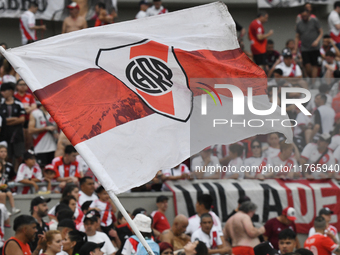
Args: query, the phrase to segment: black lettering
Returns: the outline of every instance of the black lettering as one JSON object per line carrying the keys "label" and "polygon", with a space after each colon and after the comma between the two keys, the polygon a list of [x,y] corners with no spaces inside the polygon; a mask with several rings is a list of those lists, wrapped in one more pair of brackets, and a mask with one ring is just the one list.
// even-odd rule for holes
{"label": "black lettering", "polygon": [[222,214],[220,218],[222,222],[224,222],[226,221],[228,217],[227,208],[227,202],[226,193],[223,187],[223,186],[218,183],[214,183],[215,186],[217,187],[220,200],[221,210]]}
{"label": "black lettering", "polygon": [[179,185],[175,185],[176,188],[182,191],[185,201],[189,217],[190,217],[196,214],[195,207],[193,203],[192,199],[189,192],[183,188],[183,187]]}
{"label": "black lettering", "polygon": [[19,4],[17,0],[8,0],[8,8],[6,9],[11,10],[15,10],[19,9]]}
{"label": "black lettering", "polygon": [[[270,185],[266,184],[259,184],[262,186],[263,190],[264,197],[263,210],[263,214],[262,221],[265,222],[268,220],[269,213],[271,212],[275,212],[279,215],[280,215],[282,211],[282,207],[279,195],[276,189],[272,188]],[[270,201],[270,193],[272,194],[274,201],[274,205],[271,205],[269,199]]]}

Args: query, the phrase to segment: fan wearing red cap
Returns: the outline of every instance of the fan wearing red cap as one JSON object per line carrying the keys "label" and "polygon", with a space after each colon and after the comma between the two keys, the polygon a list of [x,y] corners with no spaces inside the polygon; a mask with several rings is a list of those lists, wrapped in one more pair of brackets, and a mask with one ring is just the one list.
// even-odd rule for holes
{"label": "fan wearing red cap", "polygon": [[70,15],[64,19],[62,29],[62,33],[66,33],[75,31],[83,29],[88,27],[85,18],[79,15],[79,9],[80,11],[79,5],[75,2],[73,2],[67,6]]}
{"label": "fan wearing red cap", "polygon": [[[264,235],[264,239],[269,242],[273,245],[275,249],[279,250],[278,243],[279,239],[278,238],[279,233],[283,230],[288,228],[292,229],[295,233],[297,233],[296,226],[294,222],[296,219],[296,212],[294,208],[292,207],[288,207],[284,209],[283,209],[281,214],[277,217],[270,219],[266,222],[264,226],[266,231]],[[296,247],[297,249],[301,247],[298,239],[296,236]]]}
{"label": "fan wearing red cap", "polygon": [[[327,207],[325,207],[321,209],[320,210],[318,215],[323,217],[325,219],[326,223],[326,230],[325,232],[335,243],[339,243],[339,240],[337,228],[332,225],[329,224],[331,220],[331,215],[333,215],[335,213]],[[315,229],[313,226],[309,231],[308,237],[310,237],[316,233]]]}

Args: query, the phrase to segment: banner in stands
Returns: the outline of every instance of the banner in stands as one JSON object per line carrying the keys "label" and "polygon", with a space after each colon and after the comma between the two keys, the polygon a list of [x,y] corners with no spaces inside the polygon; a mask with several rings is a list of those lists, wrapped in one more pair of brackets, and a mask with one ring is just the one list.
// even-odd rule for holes
{"label": "banner in stands", "polygon": [[340,207],[336,205],[340,203],[340,185],[334,180],[317,180],[309,181],[305,180],[287,181],[271,179],[263,181],[255,180],[204,180],[188,181],[166,182],[167,187],[173,192],[174,198],[175,214],[183,214],[189,217],[195,214],[195,206],[198,194],[210,194],[214,199],[213,210],[220,218],[222,222],[226,222],[227,216],[238,206],[237,202],[240,196],[247,195],[258,207],[255,216],[255,223],[264,224],[267,220],[278,216],[285,207],[290,206],[296,208],[297,218],[296,222],[298,233],[308,233],[309,229],[313,226],[313,221],[321,208],[326,207],[330,208],[334,213],[331,219],[331,224],[340,230],[340,223],[338,220],[340,213]]}
{"label": "banner in stands", "polygon": [[[34,2],[38,4],[39,8],[35,16],[37,20],[38,19],[48,20],[61,21],[68,15],[68,11],[66,6],[72,2],[71,0],[37,0],[33,1],[23,0],[0,0],[0,18],[20,18],[21,14],[26,11],[30,2]],[[88,20],[94,17],[95,13],[94,8],[98,0],[74,0],[74,2],[77,2],[80,7],[80,15],[86,17],[87,21]],[[111,14],[112,9],[117,7],[117,0],[105,0],[106,8]]]}
{"label": "banner in stands", "polygon": [[306,0],[257,0],[258,6],[258,8],[267,8],[294,7],[302,6],[306,3],[317,4],[329,4],[333,3],[333,1],[327,0],[314,0],[310,1]]}

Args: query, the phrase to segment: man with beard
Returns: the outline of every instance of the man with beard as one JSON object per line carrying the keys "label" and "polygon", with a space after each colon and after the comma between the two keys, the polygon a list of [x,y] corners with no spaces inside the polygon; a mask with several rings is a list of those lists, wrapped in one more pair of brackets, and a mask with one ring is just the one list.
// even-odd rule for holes
{"label": "man with beard", "polygon": [[[37,235],[41,234],[42,235],[49,230],[49,228],[47,224],[43,221],[43,217],[46,217],[48,214],[48,208],[47,203],[51,201],[51,197],[46,199],[44,197],[40,196],[34,198],[31,202],[30,210],[31,214],[35,220],[36,222]],[[38,244],[38,238],[36,238],[29,242],[29,244],[32,252],[35,250]]]}
{"label": "man with beard", "polygon": [[4,255],[38,255],[41,249],[43,249],[43,242],[44,236],[38,236],[39,240],[37,243],[37,247],[32,254],[28,243],[33,241],[36,237],[37,233],[37,225],[35,220],[32,216],[26,215],[19,215],[14,221],[13,228],[15,232],[14,236],[8,239],[4,245],[2,253]]}

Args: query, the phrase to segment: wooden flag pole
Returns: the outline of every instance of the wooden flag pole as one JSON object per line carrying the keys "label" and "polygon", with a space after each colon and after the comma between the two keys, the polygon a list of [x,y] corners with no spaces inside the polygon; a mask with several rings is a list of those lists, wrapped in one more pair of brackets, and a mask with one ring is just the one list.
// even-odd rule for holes
{"label": "wooden flag pole", "polygon": [[118,198],[112,190],[107,190],[108,193],[113,202],[124,217],[127,221],[137,237],[141,242],[147,251],[149,255],[155,255],[148,244],[145,239],[137,228],[137,227],[133,221],[130,216],[125,209]]}

